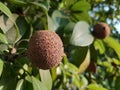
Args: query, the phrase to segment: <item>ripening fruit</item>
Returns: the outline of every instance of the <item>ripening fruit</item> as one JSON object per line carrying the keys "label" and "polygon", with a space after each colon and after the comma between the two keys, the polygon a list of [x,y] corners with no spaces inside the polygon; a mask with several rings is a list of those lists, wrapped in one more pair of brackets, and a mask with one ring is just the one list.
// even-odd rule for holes
{"label": "ripening fruit", "polygon": [[91,61],[90,62],[90,63],[87,69],[89,71],[93,73],[96,73],[97,71],[97,67],[95,62]]}
{"label": "ripening fruit", "polygon": [[55,32],[47,30],[41,30],[39,31],[38,31],[34,34],[33,35],[30,39],[28,46],[28,58],[31,60],[32,64],[36,66],[41,69],[49,69],[53,67],[58,65],[61,61],[64,54],[64,51],[63,44],[60,38]]}
{"label": "ripening fruit", "polygon": [[103,39],[110,35],[110,27],[105,23],[101,22],[101,23],[95,25],[93,29],[93,33],[92,31],[93,36],[99,39]]}

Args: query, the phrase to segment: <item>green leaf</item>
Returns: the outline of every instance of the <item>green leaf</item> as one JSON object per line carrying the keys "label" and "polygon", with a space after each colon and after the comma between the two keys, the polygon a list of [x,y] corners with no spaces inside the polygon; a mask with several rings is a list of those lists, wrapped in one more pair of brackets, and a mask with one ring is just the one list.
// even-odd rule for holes
{"label": "green leaf", "polygon": [[74,20],[79,21],[83,21],[81,20],[86,21],[88,21],[86,22],[92,23],[92,21],[89,14],[87,14],[89,13],[85,11],[81,13],[72,13],[72,16]]}
{"label": "green leaf", "polygon": [[25,1],[15,0],[6,0],[9,2],[15,5],[20,6],[21,6],[21,7],[26,5],[28,3],[23,2]]}
{"label": "green leaf", "polygon": [[52,86],[52,80],[51,75],[49,70],[44,70],[41,69],[39,70],[40,74],[42,83],[46,86],[47,86],[48,90],[51,90]]}
{"label": "green leaf", "polygon": [[0,59],[0,76],[1,76],[3,69],[4,63],[2,59]]}
{"label": "green leaf", "polygon": [[0,79],[0,90],[15,90],[17,84],[17,80],[11,77],[12,78],[4,78]]}
{"label": "green leaf", "polygon": [[120,76],[116,78],[115,83],[115,90],[119,90],[120,88]]}
{"label": "green leaf", "polygon": [[17,39],[16,40],[16,41],[20,40],[25,33],[28,28],[29,28],[28,24],[25,19],[24,17],[20,16],[19,16],[16,21],[17,25],[19,29],[19,35]]}
{"label": "green leaf", "polygon": [[4,44],[0,44],[0,52],[7,51],[8,47],[8,45]]}
{"label": "green leaf", "polygon": [[87,88],[89,89],[87,90],[107,90],[107,89],[97,84],[91,84],[90,85],[89,84]]}
{"label": "green leaf", "polygon": [[66,70],[72,73],[77,73],[78,72],[78,68],[73,64],[68,62],[69,63],[65,64],[65,67],[69,67],[65,69],[68,69]]}
{"label": "green leaf", "polygon": [[91,60],[90,55],[90,50],[88,49],[86,56],[83,62],[82,63],[79,68],[79,72],[78,70],[79,73],[83,73],[88,67],[90,63],[90,58]]}
{"label": "green leaf", "polygon": [[8,7],[1,2],[0,3],[0,9],[4,14],[8,16],[10,20],[14,23],[16,30],[15,28],[16,32],[15,38],[16,37],[15,39],[17,39],[19,35],[19,31],[14,18]]}
{"label": "green leaf", "polygon": [[89,3],[85,1],[82,0],[77,2],[72,6],[71,10],[74,11],[86,11],[90,10],[91,7]]}
{"label": "green leaf", "polygon": [[84,60],[86,56],[88,49],[88,47],[76,47],[71,51],[70,55],[72,60],[71,61],[72,63],[78,67],[80,66],[80,65]]}
{"label": "green leaf", "polygon": [[4,34],[0,33],[0,43],[7,44],[8,44],[8,42],[6,36]]}
{"label": "green leaf", "polygon": [[39,7],[44,9],[44,10],[48,11],[48,7],[45,6],[45,4],[34,2],[30,2],[28,3],[36,6],[40,6]]}
{"label": "green leaf", "polygon": [[33,77],[31,77],[34,90],[48,90],[47,87],[48,86],[46,86],[41,82],[39,80],[32,76]]}
{"label": "green leaf", "polygon": [[96,50],[98,49],[100,53],[100,54],[104,54],[105,50],[105,48],[103,42],[104,41],[99,40],[95,40],[95,41],[94,45]]}
{"label": "green leaf", "polygon": [[79,46],[86,46],[90,45],[93,41],[94,39],[92,35],[91,35],[89,30],[90,26],[88,25],[89,24],[84,21],[80,21],[78,22],[77,22],[75,26],[72,34],[71,39],[70,41],[72,45]]}
{"label": "green leaf", "polygon": [[63,0],[63,3],[65,7],[62,8],[68,8],[76,2],[78,0]]}
{"label": "green leaf", "polygon": [[105,39],[104,40],[104,41],[107,45],[113,49],[115,50],[113,51],[115,51],[119,58],[120,60],[120,45],[114,38],[110,37],[109,37]]}
{"label": "green leaf", "polygon": [[0,3],[0,10],[9,17],[11,21],[15,24],[15,21],[13,16],[8,7],[1,2]]}
{"label": "green leaf", "polygon": [[22,85],[24,81],[23,79],[22,79],[18,81],[16,88],[16,90],[23,90],[22,87]]}

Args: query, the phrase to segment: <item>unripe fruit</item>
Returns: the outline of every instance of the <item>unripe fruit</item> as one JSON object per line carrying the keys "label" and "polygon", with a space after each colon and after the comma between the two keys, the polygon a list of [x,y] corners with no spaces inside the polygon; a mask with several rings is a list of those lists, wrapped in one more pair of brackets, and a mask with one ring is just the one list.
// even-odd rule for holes
{"label": "unripe fruit", "polygon": [[103,39],[110,35],[110,28],[107,24],[102,22],[103,23],[96,24],[93,29],[93,33],[92,31],[93,36],[94,36],[99,39]]}
{"label": "unripe fruit", "polygon": [[61,61],[64,54],[63,45],[63,44],[59,36],[54,32],[47,30],[41,30],[39,31],[38,31],[34,34],[33,35],[30,39],[28,46],[28,58],[31,60],[32,64],[36,66],[41,69],[49,69],[53,67],[58,65]]}

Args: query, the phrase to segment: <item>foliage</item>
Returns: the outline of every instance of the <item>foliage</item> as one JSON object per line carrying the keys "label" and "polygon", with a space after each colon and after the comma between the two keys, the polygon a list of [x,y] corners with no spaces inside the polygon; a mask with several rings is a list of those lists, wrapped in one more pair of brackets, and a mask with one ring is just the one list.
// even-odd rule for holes
{"label": "foliage", "polygon": [[[120,17],[119,7],[120,1],[118,0],[1,0],[0,3],[0,90],[69,90],[67,89],[76,90],[119,90],[120,80],[120,41],[119,39],[120,35],[116,29],[115,24],[119,23]],[[64,44],[65,55],[63,58],[62,62],[59,66],[55,67],[50,70],[43,70],[39,69],[31,64],[31,63],[27,57],[27,49],[29,40],[31,36],[35,31],[40,30],[46,30],[52,30],[58,34],[61,38]],[[91,33],[94,25],[99,22],[104,22],[108,23],[111,28],[111,35],[103,40],[100,40],[93,37]],[[92,70],[88,67],[92,62],[93,64],[92,67],[94,67]]]}

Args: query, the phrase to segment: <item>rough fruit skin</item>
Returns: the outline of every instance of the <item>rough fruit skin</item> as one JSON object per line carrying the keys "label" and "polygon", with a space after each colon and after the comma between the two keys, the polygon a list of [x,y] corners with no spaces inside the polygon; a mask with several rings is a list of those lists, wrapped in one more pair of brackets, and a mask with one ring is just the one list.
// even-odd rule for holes
{"label": "rough fruit skin", "polygon": [[93,33],[92,31],[93,36],[99,39],[103,39],[110,35],[110,27],[105,23],[101,22],[101,23],[96,24],[93,29]]}
{"label": "rough fruit skin", "polygon": [[54,32],[47,30],[40,30],[38,31],[34,34],[33,35],[30,39],[28,46],[28,57],[31,61],[34,66],[36,66],[41,69],[49,69],[53,67],[58,65],[61,61],[64,53],[63,46],[63,44],[59,36]]}

